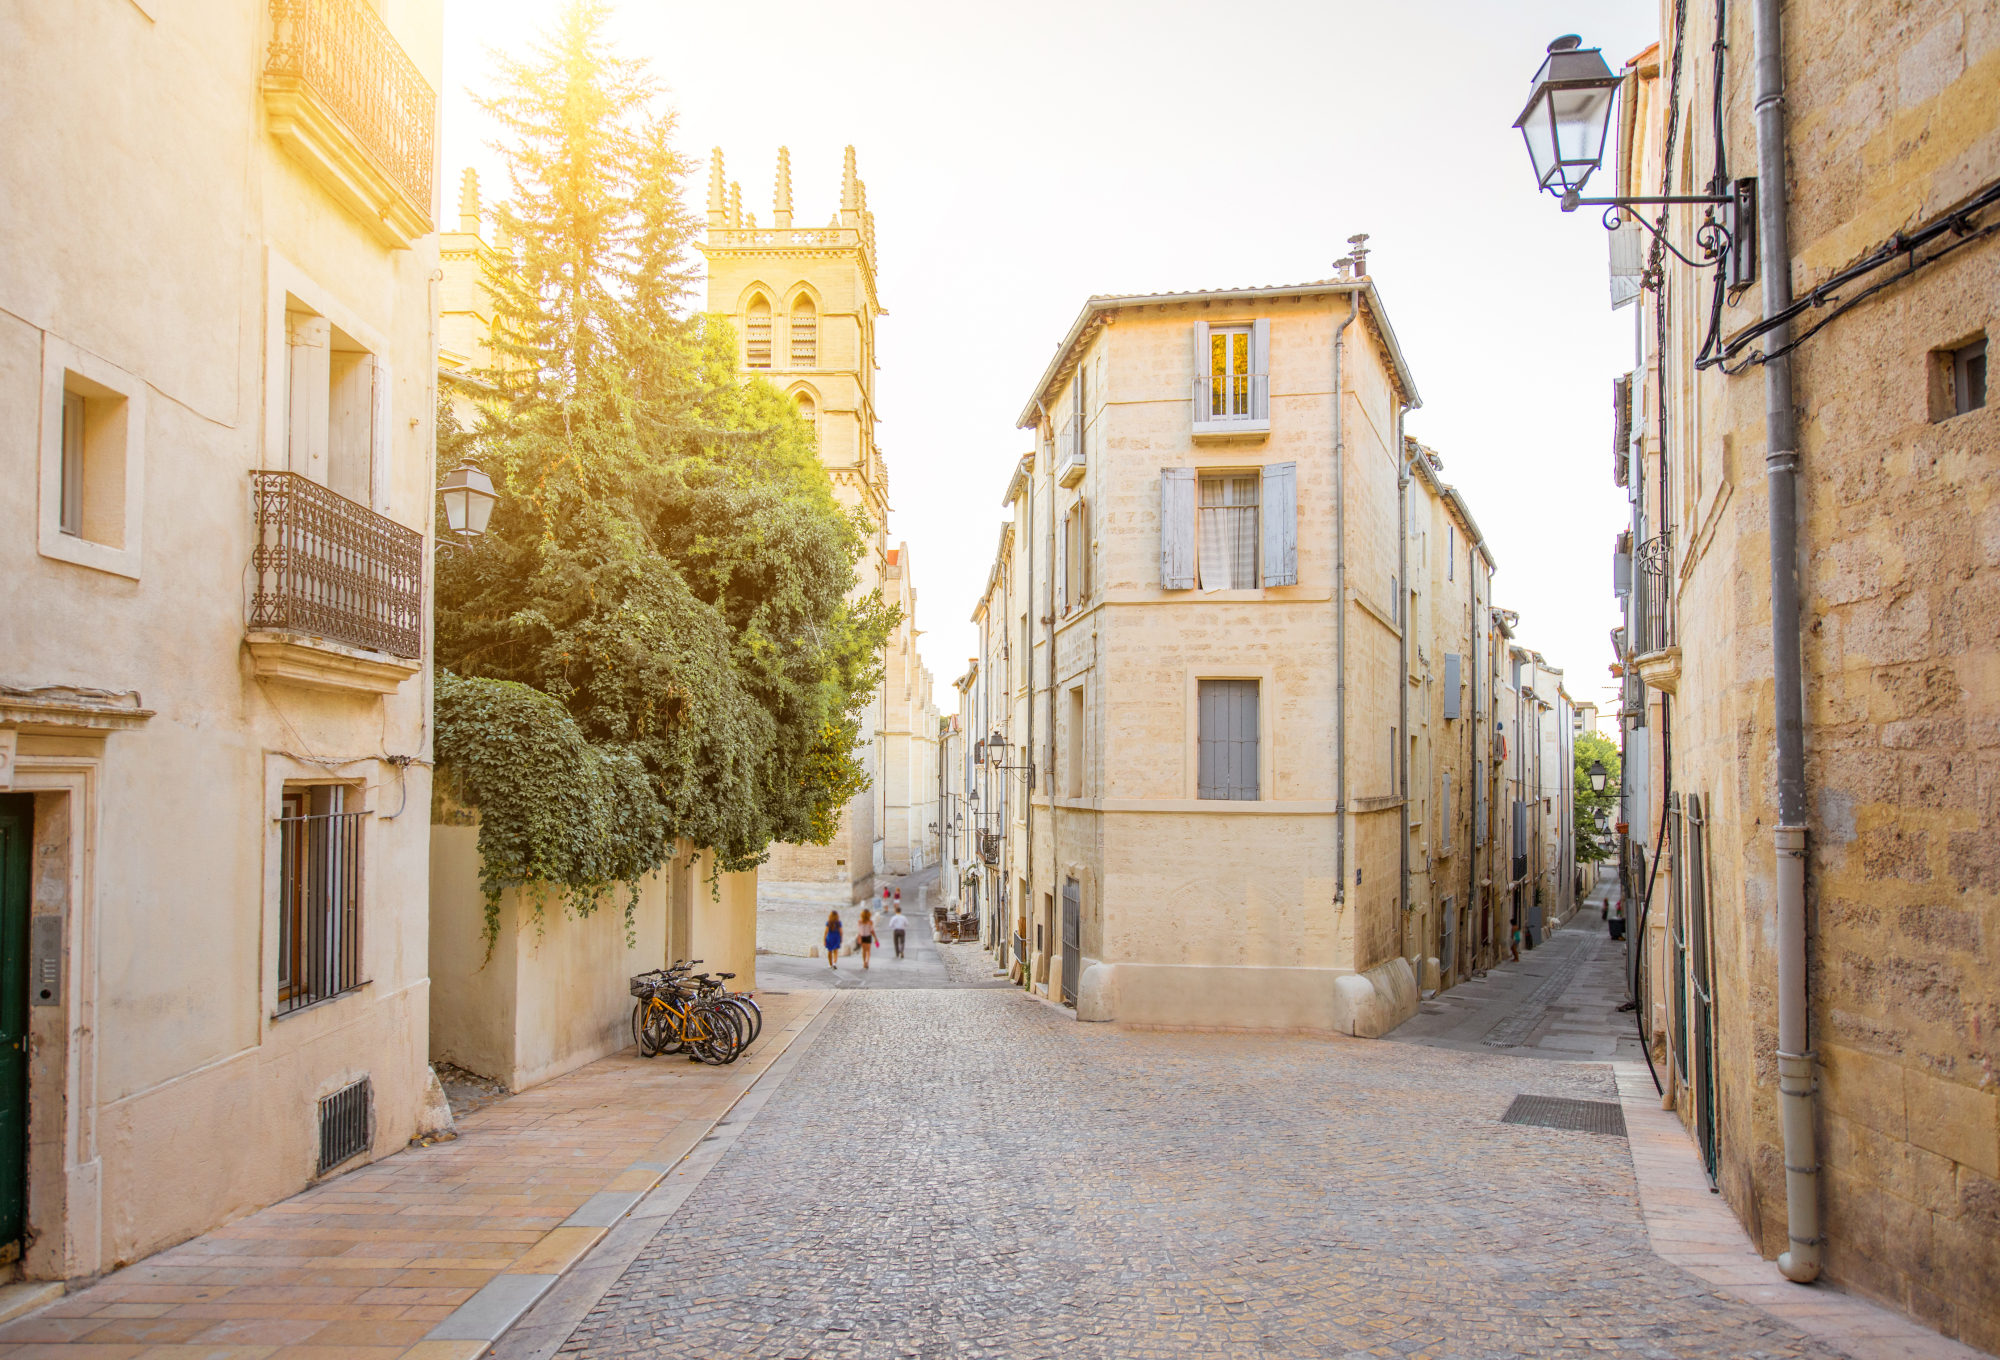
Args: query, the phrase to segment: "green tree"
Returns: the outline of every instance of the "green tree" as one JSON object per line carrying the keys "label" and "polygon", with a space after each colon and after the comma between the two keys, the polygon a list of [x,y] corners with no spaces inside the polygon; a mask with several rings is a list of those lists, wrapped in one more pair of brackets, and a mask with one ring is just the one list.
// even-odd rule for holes
{"label": "green tree", "polygon": [[[896,615],[877,595],[851,600],[864,526],[837,506],[807,425],[787,398],[764,381],[740,382],[727,322],[689,312],[687,251],[697,228],[680,186],[691,164],[672,147],[673,121],[643,63],[617,57],[605,42],[603,0],[568,0],[526,60],[501,62],[501,92],[483,102],[504,127],[512,196],[498,211],[507,257],[495,277],[494,398],[471,435],[446,431],[492,474],[502,496],[485,536],[439,560],[436,657],[457,689],[440,682],[438,750],[466,797],[483,808],[523,798],[491,733],[553,720],[554,710],[493,687],[520,685],[551,698],[598,761],[574,798],[629,798],[643,786],[658,810],[591,811],[591,824],[623,842],[585,852],[518,807],[511,825],[540,827],[532,844],[490,844],[481,819],[488,902],[517,882],[552,882],[594,895],[614,866],[620,876],[663,863],[677,837],[714,851],[724,870],[756,865],[774,840],[825,842],[844,803],[867,785],[855,751],[859,715],[881,675],[879,655]],[[543,753],[570,750],[568,733],[540,742]],[[642,785],[611,773],[643,769]]]}
{"label": "green tree", "polygon": [[[1607,738],[1593,733],[1577,737],[1574,747],[1574,789],[1576,856],[1579,863],[1594,863],[1612,858],[1614,851],[1610,836],[1598,833],[1596,825],[1598,813],[1603,812],[1608,822],[1616,819],[1621,773],[1619,748]],[[1602,762],[1607,777],[1604,791],[1600,793],[1591,789],[1590,766]]]}

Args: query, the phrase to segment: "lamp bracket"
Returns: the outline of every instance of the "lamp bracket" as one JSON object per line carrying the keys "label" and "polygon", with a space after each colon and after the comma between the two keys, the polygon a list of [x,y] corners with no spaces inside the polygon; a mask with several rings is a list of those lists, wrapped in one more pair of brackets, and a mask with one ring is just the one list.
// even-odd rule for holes
{"label": "lamp bracket", "polygon": [[1561,195],[1560,207],[1563,212],[1570,212],[1581,206],[1626,208],[1640,206],[1693,205],[1717,205],[1733,203],[1734,195],[1710,195],[1647,197],[1580,198],[1574,190]]}

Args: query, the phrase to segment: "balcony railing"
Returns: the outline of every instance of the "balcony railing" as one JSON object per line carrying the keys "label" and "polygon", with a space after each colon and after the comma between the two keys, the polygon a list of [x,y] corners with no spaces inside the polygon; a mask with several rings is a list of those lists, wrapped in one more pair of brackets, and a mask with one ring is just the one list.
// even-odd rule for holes
{"label": "balcony railing", "polygon": [[293,472],[253,472],[258,536],[252,563],[255,579],[250,622],[251,629],[292,631],[406,658],[423,656],[424,582],[424,536]]}
{"label": "balcony railing", "polygon": [[1086,425],[1081,418],[1073,417],[1061,427],[1057,437],[1056,461],[1059,482],[1066,487],[1073,486],[1082,479],[1086,470]]}
{"label": "balcony railing", "polygon": [[988,865],[997,865],[999,861],[1001,837],[999,833],[983,831],[979,833],[979,857]]}
{"label": "balcony railing", "polygon": [[298,80],[345,124],[348,133],[428,221],[432,201],[437,97],[384,23],[360,0],[270,0],[275,31],[267,54],[266,79]]}
{"label": "balcony railing", "polygon": [[1194,432],[1198,434],[1267,432],[1269,428],[1269,377],[1264,374],[1197,375],[1192,382]]}
{"label": "balcony railing", "polygon": [[1635,575],[1635,630],[1633,648],[1635,655],[1645,655],[1662,651],[1672,644],[1669,611],[1670,597],[1671,535],[1662,534],[1640,544],[1633,554],[1635,563],[1640,569]]}

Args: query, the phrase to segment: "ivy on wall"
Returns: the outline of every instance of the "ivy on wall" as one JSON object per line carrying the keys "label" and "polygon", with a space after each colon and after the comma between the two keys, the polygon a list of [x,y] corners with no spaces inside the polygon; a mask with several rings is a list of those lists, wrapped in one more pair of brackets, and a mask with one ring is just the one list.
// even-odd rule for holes
{"label": "ivy on wall", "polygon": [[[592,915],[615,884],[627,884],[626,920],[631,931],[639,880],[665,863],[671,852],[664,813],[640,757],[628,748],[589,742],[566,708],[550,696],[522,683],[463,677],[440,670],[435,685],[436,751],[440,769],[439,798],[476,808],[488,954],[498,937],[502,896],[510,888],[558,887],[579,916]],[[543,896],[533,898],[539,920]]]}

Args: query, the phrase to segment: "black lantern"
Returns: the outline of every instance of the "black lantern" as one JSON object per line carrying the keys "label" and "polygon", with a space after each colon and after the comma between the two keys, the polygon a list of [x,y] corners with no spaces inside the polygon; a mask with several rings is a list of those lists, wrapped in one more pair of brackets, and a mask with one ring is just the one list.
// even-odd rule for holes
{"label": "black lantern", "polygon": [[1563,196],[1576,195],[1599,164],[1604,153],[1613,93],[1621,82],[1604,61],[1600,49],[1582,49],[1578,35],[1565,35],[1548,44],[1546,59],[1535,76],[1530,99],[1514,125],[1522,131],[1540,189]]}
{"label": "black lantern", "polygon": [[1594,761],[1588,771],[1588,778],[1593,792],[1601,793],[1605,790],[1608,778],[1608,772],[1601,761]]}
{"label": "black lantern", "polygon": [[477,537],[485,532],[498,497],[490,477],[477,467],[468,463],[456,468],[446,476],[437,493],[444,503],[448,525],[453,533],[465,538]]}

